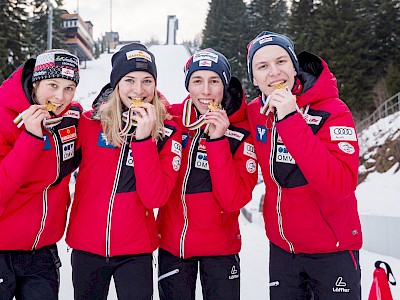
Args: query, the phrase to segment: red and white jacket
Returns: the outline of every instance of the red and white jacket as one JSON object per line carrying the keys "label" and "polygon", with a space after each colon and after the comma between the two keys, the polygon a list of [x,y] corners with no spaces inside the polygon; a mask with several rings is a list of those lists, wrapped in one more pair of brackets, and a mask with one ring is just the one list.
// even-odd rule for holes
{"label": "red and white jacket", "polygon": [[266,188],[263,211],[267,236],[272,243],[291,253],[324,253],[360,249],[362,245],[362,235],[355,194],[358,178],[359,150],[354,121],[348,108],[338,97],[338,91],[335,77],[329,70],[326,62],[310,53],[302,52],[298,57],[302,70],[299,74],[301,85],[296,85],[297,105],[302,111],[294,113],[275,123],[273,115],[267,116],[260,114],[261,101],[259,96],[249,104],[247,112],[256,149]]}
{"label": "red and white jacket", "polygon": [[49,131],[45,131],[44,140],[27,133],[24,126],[17,128],[13,121],[17,116],[31,105],[30,98],[32,86],[31,79],[35,60],[31,59],[26,62],[24,66],[16,70],[9,79],[5,80],[0,88],[0,227],[1,234],[0,243],[0,250],[32,250],[56,243],[61,239],[65,229],[67,211],[70,202],[69,185],[70,173],[76,169],[80,158],[80,152],[76,149],[77,127],[82,107],[78,104],[73,104],[65,114],[62,122]]}
{"label": "red and white jacket", "polygon": [[153,209],[164,205],[167,201],[176,182],[181,160],[181,132],[172,121],[165,121],[165,137],[156,143],[151,137],[138,141],[129,141],[120,147],[115,147],[107,143],[99,120],[92,120],[92,111],[84,114],[80,120],[79,139],[82,151],[82,158],[77,178],[73,204],[71,210],[66,239],[68,245],[73,248],[107,257],[148,253],[153,252],[158,246],[157,232]]}
{"label": "red and white jacket", "polygon": [[[157,217],[160,247],[178,257],[185,258],[196,256],[208,256],[237,254],[241,248],[241,238],[238,221],[240,209],[251,200],[252,192],[257,180],[257,159],[255,155],[253,143],[245,113],[246,104],[245,97],[238,80],[236,78],[238,86],[236,95],[231,99],[231,103],[223,105],[228,113],[230,125],[224,137],[211,141],[204,133],[204,126],[194,130],[189,130],[181,124],[184,104],[189,98],[184,99],[184,103],[172,105],[170,112],[182,128],[182,164],[177,184],[167,204],[160,208]],[[191,113],[191,122],[195,121],[199,116],[193,105]]]}

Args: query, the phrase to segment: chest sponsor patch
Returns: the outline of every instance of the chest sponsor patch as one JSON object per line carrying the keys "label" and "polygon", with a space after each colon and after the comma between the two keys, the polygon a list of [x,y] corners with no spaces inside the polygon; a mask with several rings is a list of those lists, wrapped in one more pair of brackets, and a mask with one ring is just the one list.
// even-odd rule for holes
{"label": "chest sponsor patch", "polygon": [[166,136],[170,137],[172,135],[173,131],[172,129],[164,127],[164,131]]}
{"label": "chest sponsor patch", "polygon": [[256,140],[262,142],[262,143],[266,143],[266,134],[267,130],[265,126],[257,126],[256,129]]}
{"label": "chest sponsor patch", "polygon": [[277,139],[278,144],[279,143],[283,143],[281,136],[278,134]]}
{"label": "chest sponsor patch", "polygon": [[204,138],[200,138],[198,148],[199,151],[206,151],[206,139]]}
{"label": "chest sponsor patch", "polygon": [[181,164],[181,160],[180,156],[175,156],[172,161],[172,165],[174,170],[177,171],[179,171]]}
{"label": "chest sponsor patch", "polygon": [[253,145],[249,143],[245,142],[244,145],[244,154],[252,158],[257,159],[257,157],[255,151],[254,145]]}
{"label": "chest sponsor patch", "polygon": [[178,155],[180,158],[182,155],[182,145],[178,142],[174,140],[172,140],[171,152]]}
{"label": "chest sponsor patch", "polygon": [[65,117],[66,117],[78,119],[80,118],[80,113],[79,111],[69,110],[62,116]]}
{"label": "chest sponsor patch", "polygon": [[225,133],[225,137],[226,136],[230,138],[233,138],[240,141],[243,140],[244,136],[245,135],[239,132],[228,129],[227,129]]}
{"label": "chest sponsor patch", "polygon": [[254,173],[256,171],[257,167],[256,163],[254,159],[248,159],[246,162],[246,169],[248,172],[249,173]]}
{"label": "chest sponsor patch", "polygon": [[126,166],[131,167],[135,166],[134,165],[134,163],[132,151],[130,148],[128,151],[128,153],[126,161]]}
{"label": "chest sponsor patch", "polygon": [[72,142],[66,143],[62,145],[62,149],[63,161],[65,161],[74,157],[75,142],[73,140]]}
{"label": "chest sponsor patch", "polygon": [[74,125],[72,126],[71,126],[61,129],[58,130],[62,143],[65,143],[69,141],[73,140],[77,138],[76,129],[75,125]]}
{"label": "chest sponsor patch", "polygon": [[276,162],[292,164],[293,164],[297,163],[295,161],[286,148],[286,146],[282,145],[277,145],[276,152]]}
{"label": "chest sponsor patch", "polygon": [[187,142],[188,144],[189,136],[189,135],[185,133],[183,133],[182,136],[182,147],[185,148],[186,148]]}
{"label": "chest sponsor patch", "polygon": [[355,149],[350,143],[346,142],[342,142],[338,143],[338,146],[340,150],[348,154],[353,154],[355,151]]}
{"label": "chest sponsor patch", "polygon": [[330,132],[331,140],[334,141],[357,141],[357,139],[354,128],[350,127],[342,126],[334,126],[330,127]]}
{"label": "chest sponsor patch", "polygon": [[195,167],[200,169],[209,170],[209,166],[207,156],[207,154],[202,152],[197,152],[196,155]]}
{"label": "chest sponsor patch", "polygon": [[320,116],[315,116],[307,114],[304,114],[303,117],[307,124],[315,125],[319,125],[322,119],[322,117]]}
{"label": "chest sponsor patch", "polygon": [[48,134],[45,134],[43,135],[45,143],[43,150],[50,150],[52,149],[50,141],[49,136]]}
{"label": "chest sponsor patch", "polygon": [[108,142],[104,133],[102,132],[100,132],[98,138],[98,144],[96,144],[100,147],[109,148],[116,148],[116,146],[111,145],[113,144],[108,143]]}

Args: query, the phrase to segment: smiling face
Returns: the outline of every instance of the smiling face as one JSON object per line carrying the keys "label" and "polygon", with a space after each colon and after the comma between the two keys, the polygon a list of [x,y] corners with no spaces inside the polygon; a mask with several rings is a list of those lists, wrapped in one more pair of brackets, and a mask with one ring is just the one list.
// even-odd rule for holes
{"label": "smiling face", "polygon": [[154,97],[156,90],[156,83],[154,77],[150,73],[142,71],[135,71],[129,73],[122,77],[118,84],[119,90],[119,95],[123,103],[126,107],[130,107],[135,99],[135,101],[140,100],[147,103],[151,103]]}
{"label": "smiling face", "polygon": [[34,88],[36,100],[39,104],[44,105],[50,106],[54,108],[53,112],[57,115],[63,111],[71,102],[75,94],[76,88],[76,83],[70,80],[62,78],[53,78],[51,79],[44,79],[40,81],[34,83]]}
{"label": "smiling face", "polygon": [[204,70],[200,70],[193,73],[189,80],[188,89],[192,100],[194,104],[200,113],[203,114],[207,112],[210,102],[221,103],[224,93],[224,86],[222,81],[218,74],[212,71]]}
{"label": "smiling face", "polygon": [[269,45],[261,48],[255,53],[252,61],[253,79],[254,85],[259,87],[260,90],[266,95],[270,95],[273,91],[276,84],[283,84],[292,89],[295,79],[296,71],[292,61],[288,53],[285,49],[277,45]]}

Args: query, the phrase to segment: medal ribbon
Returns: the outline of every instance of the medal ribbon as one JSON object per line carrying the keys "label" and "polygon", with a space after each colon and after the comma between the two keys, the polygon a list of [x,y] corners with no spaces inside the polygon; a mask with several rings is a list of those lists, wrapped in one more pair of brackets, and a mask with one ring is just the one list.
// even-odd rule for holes
{"label": "medal ribbon", "polygon": [[132,128],[137,126],[137,122],[132,119],[132,118],[135,114],[136,113],[132,110],[133,106],[130,106],[129,110],[122,113],[122,120],[125,124],[124,128],[119,131],[119,134],[122,136],[126,136],[133,135],[128,132],[130,132]]}
{"label": "medal ribbon", "polygon": [[[261,103],[260,114],[262,114],[268,116],[268,115],[271,111],[269,107],[269,102],[270,94],[265,100],[265,96],[266,95],[262,94],[261,99]],[[307,114],[307,113],[309,109],[309,105],[308,105],[304,108],[303,106],[300,110],[296,102],[296,111],[303,115]]]}
{"label": "medal ribbon", "polygon": [[[209,110],[204,114],[200,116],[200,118],[194,122],[190,123],[192,108],[193,104],[192,99],[187,99],[189,100],[185,102],[183,112],[182,119],[183,125],[189,129],[190,130],[194,130],[200,128],[205,122],[204,118],[206,113],[211,110]],[[207,124],[206,128],[205,129],[205,133],[208,134],[210,124]]]}

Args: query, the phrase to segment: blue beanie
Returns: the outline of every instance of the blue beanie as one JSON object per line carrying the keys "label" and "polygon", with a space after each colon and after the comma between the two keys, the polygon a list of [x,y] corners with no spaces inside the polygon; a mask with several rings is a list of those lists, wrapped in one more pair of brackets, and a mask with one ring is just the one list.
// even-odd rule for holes
{"label": "blue beanie", "polygon": [[231,70],[230,65],[228,61],[224,55],[218,52],[211,48],[207,48],[199,51],[192,55],[187,62],[184,69],[185,75],[185,86],[188,91],[189,80],[191,76],[195,71],[202,70],[207,70],[212,71],[218,74],[222,81],[225,91],[229,85],[231,77]]}
{"label": "blue beanie", "polygon": [[263,31],[254,39],[247,46],[248,50],[247,59],[248,72],[249,76],[251,82],[253,82],[253,78],[252,61],[255,53],[261,48],[265,46],[272,45],[276,45],[280,46],[287,51],[292,61],[296,71],[298,74],[299,68],[299,64],[298,60],[294,51],[294,45],[291,39],[284,35],[271,32],[267,31]]}
{"label": "blue beanie", "polygon": [[127,74],[134,71],[144,71],[150,73],[157,81],[157,70],[154,55],[143,45],[139,43],[131,43],[124,46],[117,52],[112,56],[112,70],[110,76],[110,83],[113,89],[123,77]]}

